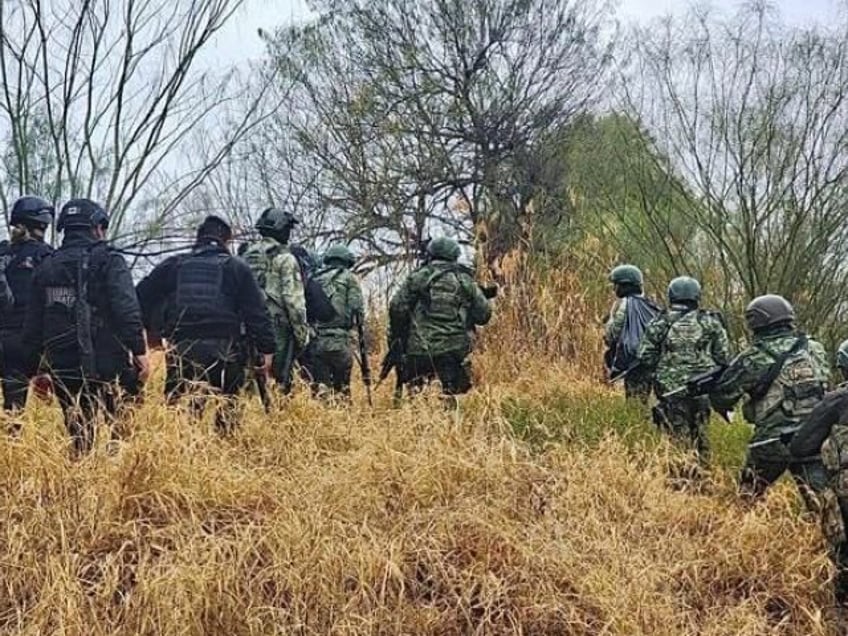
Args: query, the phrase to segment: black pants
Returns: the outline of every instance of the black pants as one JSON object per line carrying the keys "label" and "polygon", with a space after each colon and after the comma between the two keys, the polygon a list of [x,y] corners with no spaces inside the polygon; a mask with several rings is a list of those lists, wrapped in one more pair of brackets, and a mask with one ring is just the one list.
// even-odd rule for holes
{"label": "black pants", "polygon": [[443,394],[453,396],[467,393],[472,387],[470,372],[470,366],[466,361],[465,352],[450,352],[433,356],[409,355],[405,358],[404,371],[404,382],[412,393],[417,392],[437,378],[441,384]]}
{"label": "black pants", "polygon": [[309,347],[301,360],[305,379],[309,381],[314,395],[320,395],[325,387],[335,394],[348,398],[350,394],[350,386],[353,363],[353,357],[350,349],[328,351],[324,350],[317,350],[313,347]]}
{"label": "black pants", "polygon": [[71,439],[75,453],[79,455],[89,452],[94,444],[97,415],[104,414],[108,422],[113,425],[113,437],[116,416],[120,415],[125,398],[137,397],[140,388],[134,370],[128,368],[113,380],[84,379],[80,369],[55,371],[52,375],[55,392],[63,412],[65,427]]}
{"label": "black pants", "polygon": [[187,393],[195,393],[191,402],[193,412],[197,414],[203,409],[206,400],[199,393],[212,393],[220,396],[222,401],[216,412],[215,424],[220,433],[229,433],[239,424],[240,416],[235,398],[245,385],[246,377],[245,369],[246,361],[244,351],[235,339],[202,339],[191,341],[182,341],[175,343],[174,349],[167,354],[167,369],[165,390],[168,401],[172,403]]}
{"label": "black pants", "polygon": [[827,486],[827,473],[819,457],[808,458],[804,461],[799,461],[791,455],[788,449],[789,439],[749,449],[740,477],[740,489],[742,496],[748,499],[756,499],[762,496],[770,486],[788,471],[792,477],[808,509],[812,512],[817,512],[817,494],[822,492]]}
{"label": "black pants", "polygon": [[25,363],[25,359],[20,332],[3,331],[0,335],[0,343],[2,343],[3,365],[2,387],[3,391],[3,407],[6,412],[22,410],[26,404],[29,382]]}

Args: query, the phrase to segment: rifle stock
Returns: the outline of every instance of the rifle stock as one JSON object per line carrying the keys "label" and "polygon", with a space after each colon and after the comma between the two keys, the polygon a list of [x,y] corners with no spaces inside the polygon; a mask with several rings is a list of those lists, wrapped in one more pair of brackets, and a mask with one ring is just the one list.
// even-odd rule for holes
{"label": "rifle stock", "polygon": [[242,340],[246,349],[246,356],[248,363],[248,373],[252,374],[252,378],[255,383],[263,408],[266,413],[270,413],[271,409],[271,404],[267,386],[267,378],[264,372],[259,372],[259,367],[264,366],[264,358],[259,352],[252,340],[247,336],[244,325],[242,325]]}
{"label": "rifle stock", "polygon": [[365,338],[364,327],[362,318],[358,317],[356,321],[359,351],[359,359],[363,381],[369,406],[373,406],[372,394],[371,389],[372,380],[367,351],[367,344]]}

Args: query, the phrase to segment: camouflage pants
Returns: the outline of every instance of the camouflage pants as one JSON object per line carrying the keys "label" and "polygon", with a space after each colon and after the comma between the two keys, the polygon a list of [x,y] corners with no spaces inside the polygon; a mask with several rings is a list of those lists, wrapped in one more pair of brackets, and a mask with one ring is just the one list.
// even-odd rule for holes
{"label": "camouflage pants", "polygon": [[294,367],[297,356],[297,347],[295,341],[294,336],[289,327],[279,328],[279,324],[275,334],[275,352],[273,358],[273,365],[272,369],[277,385],[284,395],[289,395],[292,390],[294,373]]}
{"label": "camouflage pants", "polygon": [[709,442],[707,434],[707,427],[710,411],[709,400],[704,398],[674,397],[660,402],[654,409],[654,421],[658,428],[685,446],[696,450],[701,463],[706,464],[709,459]]}
{"label": "camouflage pants", "polygon": [[426,355],[410,355],[405,358],[404,381],[412,394],[418,392],[431,382],[438,379],[441,384],[443,395],[454,396],[466,393],[472,388],[472,383],[469,364],[464,351],[455,351],[432,356]]}
{"label": "camouflage pants", "polygon": [[652,382],[650,377],[637,371],[633,371],[624,378],[625,395],[627,400],[635,399],[643,403],[647,404],[651,394],[652,388]]}
{"label": "camouflage pants", "polygon": [[800,461],[794,459],[788,448],[789,440],[777,440],[772,443],[748,449],[746,460],[740,476],[740,490],[743,497],[753,499],[761,497],[772,483],[776,482],[788,469],[808,509],[812,512],[819,512],[818,495],[827,488],[828,481],[826,471],[819,457],[813,457]]}
{"label": "camouflage pants", "polygon": [[316,345],[311,344],[302,358],[304,378],[309,381],[314,395],[320,395],[328,389],[334,394],[346,398],[350,398],[350,385],[353,362],[353,356],[350,349],[334,350],[321,349]]}
{"label": "camouflage pants", "polygon": [[821,494],[820,498],[822,513],[822,527],[823,533],[829,544],[830,557],[836,568],[837,574],[835,580],[835,599],[838,604],[843,605],[848,604],[848,537],[846,537],[846,524],[848,504],[845,500],[837,495],[831,488],[827,488]]}

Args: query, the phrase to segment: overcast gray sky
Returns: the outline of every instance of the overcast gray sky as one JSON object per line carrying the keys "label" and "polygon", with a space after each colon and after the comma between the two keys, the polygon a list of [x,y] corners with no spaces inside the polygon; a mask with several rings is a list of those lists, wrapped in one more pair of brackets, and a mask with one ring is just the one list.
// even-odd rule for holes
{"label": "overcast gray sky", "polygon": [[[236,16],[218,36],[215,49],[206,52],[210,65],[227,65],[244,61],[261,56],[263,52],[263,45],[257,34],[259,27],[269,30],[293,20],[302,20],[310,16],[304,0],[247,0]],[[836,15],[841,0],[772,0],[791,23],[802,24],[816,21],[823,22]],[[619,15],[621,19],[645,20],[671,12],[681,11],[691,4],[683,0],[620,0]],[[717,8],[734,10],[739,4],[739,0],[712,0],[709,4]]]}

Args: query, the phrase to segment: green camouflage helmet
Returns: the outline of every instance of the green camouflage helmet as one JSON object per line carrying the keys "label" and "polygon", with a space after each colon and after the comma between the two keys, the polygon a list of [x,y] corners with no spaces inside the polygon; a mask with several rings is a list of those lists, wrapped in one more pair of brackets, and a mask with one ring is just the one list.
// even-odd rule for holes
{"label": "green camouflage helmet", "polygon": [[844,340],[840,345],[837,351],[836,358],[836,365],[839,369],[844,371],[848,371],[848,340]]}
{"label": "green camouflage helmet", "polygon": [[460,248],[458,243],[452,239],[445,237],[440,237],[430,240],[427,246],[427,252],[432,259],[454,262],[457,261],[460,255]]}
{"label": "green camouflage helmet", "polygon": [[795,319],[795,313],[791,304],[783,297],[779,295],[767,294],[756,298],[750,302],[745,311],[745,318],[750,331],[756,331],[780,324],[792,324]]}
{"label": "green camouflage helmet", "polygon": [[356,263],[356,258],[347,246],[340,244],[336,244],[329,247],[324,254],[323,259],[325,263],[332,261],[337,261],[348,267],[352,267]]}
{"label": "green camouflage helmet", "polygon": [[643,276],[641,270],[636,266],[628,264],[624,264],[616,267],[609,273],[609,281],[616,285],[624,285],[628,284],[641,287],[643,284]]}
{"label": "green camouflage helmet", "polygon": [[277,208],[269,207],[263,211],[255,223],[255,227],[260,233],[265,232],[282,232],[287,230],[301,221],[289,212],[281,210]]}
{"label": "green camouflage helmet", "polygon": [[699,303],[701,299],[701,285],[696,279],[686,276],[681,276],[672,280],[668,287],[668,295],[669,303],[687,302]]}

